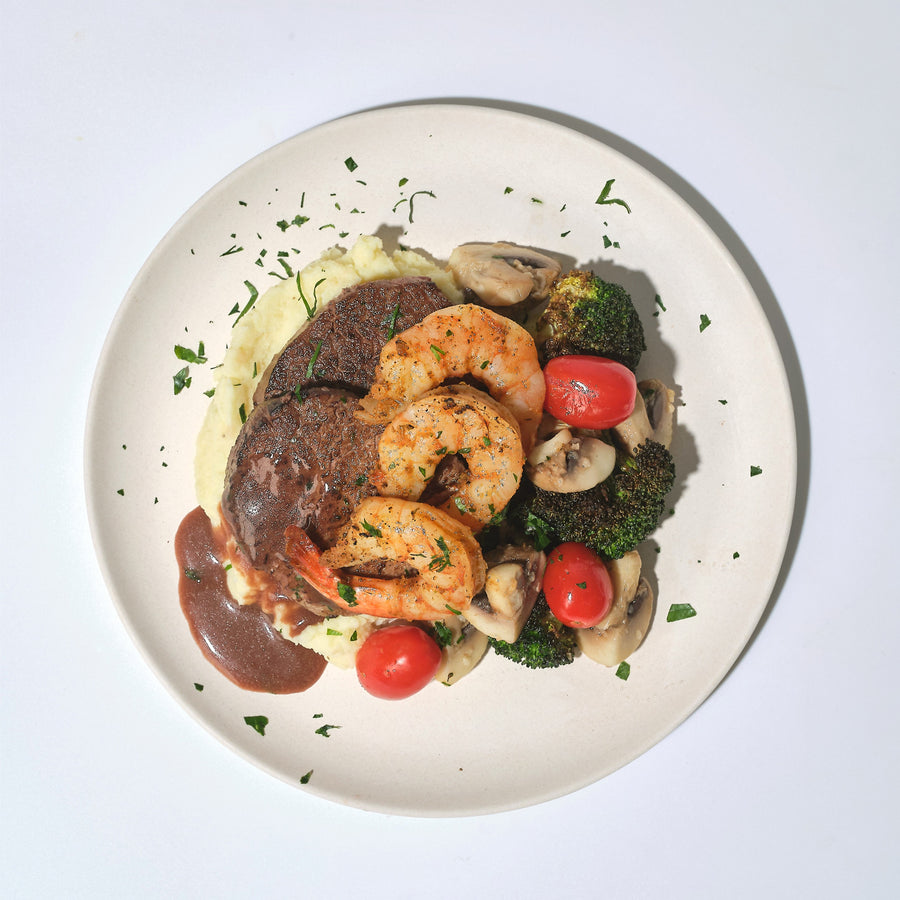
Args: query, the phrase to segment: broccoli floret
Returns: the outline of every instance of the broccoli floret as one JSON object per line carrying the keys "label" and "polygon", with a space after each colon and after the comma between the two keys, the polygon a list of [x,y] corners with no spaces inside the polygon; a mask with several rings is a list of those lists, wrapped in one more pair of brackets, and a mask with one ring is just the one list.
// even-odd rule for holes
{"label": "broccoli floret", "polygon": [[627,291],[618,284],[606,282],[588,271],[574,270],[555,282],[546,309],[537,323],[539,347],[542,365],[556,356],[579,354],[592,354],[612,359],[635,371],[646,346],[643,328],[639,315]]}
{"label": "broccoli floret", "polygon": [[572,663],[575,657],[577,645],[574,633],[571,629],[565,626],[551,613],[544,594],[541,592],[529,617],[526,621],[518,638],[513,644],[494,638],[489,638],[489,642],[497,654],[529,668],[553,668]]}
{"label": "broccoli floret", "polygon": [[554,493],[534,487],[532,498],[523,500],[514,513],[518,516],[529,515],[545,523],[550,533],[561,542],[573,541],[585,544],[606,559],[616,559],[633,549],[656,528],[665,507],[665,499],[674,482],[675,468],[672,454],[660,443],[648,439],[636,448],[634,456],[620,452],[614,471],[604,482],[589,490],[571,493]]}

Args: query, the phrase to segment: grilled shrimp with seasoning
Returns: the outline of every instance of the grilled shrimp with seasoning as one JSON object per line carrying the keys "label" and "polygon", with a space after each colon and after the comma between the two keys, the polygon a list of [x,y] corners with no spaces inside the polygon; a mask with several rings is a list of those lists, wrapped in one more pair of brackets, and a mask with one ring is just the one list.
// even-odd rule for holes
{"label": "grilled shrimp with seasoning", "polygon": [[[323,553],[297,525],[289,525],[285,532],[287,558],[296,571],[318,591],[349,613],[414,620],[433,620],[464,611],[485,583],[486,568],[480,547],[469,528],[440,510],[421,503],[393,498],[371,497],[363,500],[353,513],[334,546]],[[384,559],[400,562],[416,573],[395,578],[384,578],[344,574],[340,570]]]}
{"label": "grilled shrimp with seasoning", "polygon": [[459,478],[454,494],[438,507],[474,530],[479,530],[506,507],[519,485],[525,459],[517,422],[505,407],[485,393],[460,383],[430,391],[412,402],[388,424],[380,439],[378,449],[379,463],[370,479],[381,495],[416,500],[423,495],[440,463],[456,453],[465,461],[467,471]]}
{"label": "grilled shrimp with seasoning", "polygon": [[362,409],[358,417],[371,422],[388,422],[412,401],[446,381],[470,376],[482,382],[492,397],[506,407],[518,422],[525,453],[531,449],[542,414],[545,391],[544,378],[533,339],[525,329],[510,319],[478,305],[462,304],[438,310],[390,340],[382,349],[372,388],[360,402]]}

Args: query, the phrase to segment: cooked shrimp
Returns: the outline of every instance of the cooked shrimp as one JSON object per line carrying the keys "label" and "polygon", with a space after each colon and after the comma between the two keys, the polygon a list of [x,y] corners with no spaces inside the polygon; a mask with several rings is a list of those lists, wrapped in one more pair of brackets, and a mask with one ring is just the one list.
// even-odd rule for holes
{"label": "cooked shrimp", "polygon": [[525,451],[530,451],[542,414],[545,386],[534,342],[530,334],[514,321],[490,310],[473,304],[461,304],[436,311],[392,339],[382,349],[374,383],[369,393],[361,402],[364,417],[373,422],[388,422],[408,403],[447,380],[471,376],[483,382],[492,396],[509,409],[518,422]]}
{"label": "cooked shrimp", "polygon": [[[440,510],[420,503],[391,498],[371,497],[362,501],[332,548],[322,553],[300,527],[291,525],[285,531],[287,557],[297,572],[317,590],[349,613],[414,620],[433,620],[464,611],[484,585],[486,569],[479,545],[469,529]],[[337,570],[383,559],[395,560],[414,570],[416,574],[391,579],[341,574]]]}
{"label": "cooked shrimp", "polygon": [[454,493],[438,507],[474,530],[479,530],[504,509],[518,487],[525,462],[518,423],[504,406],[483,392],[465,385],[454,385],[430,391],[412,402],[388,424],[380,439],[378,449],[379,464],[370,479],[382,496],[418,500],[426,489],[439,463],[456,453],[465,461],[466,470],[459,480]]}

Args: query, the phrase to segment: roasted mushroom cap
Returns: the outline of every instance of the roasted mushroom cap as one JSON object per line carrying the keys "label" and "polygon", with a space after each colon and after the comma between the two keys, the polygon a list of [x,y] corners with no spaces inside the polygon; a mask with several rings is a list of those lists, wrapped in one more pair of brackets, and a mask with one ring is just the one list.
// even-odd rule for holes
{"label": "roasted mushroom cap", "polygon": [[648,631],[652,617],[654,601],[653,593],[647,581],[641,577],[641,560],[637,551],[630,551],[621,558],[607,563],[614,590],[613,606],[607,616],[593,628],[576,630],[576,637],[579,647],[586,656],[599,663],[608,666],[618,665],[637,649]]}
{"label": "roasted mushroom cap", "polygon": [[631,453],[647,439],[651,439],[668,448],[671,443],[674,424],[674,392],[667,388],[660,380],[652,379],[638,383],[634,410],[628,418],[613,429],[618,440]]}
{"label": "roasted mushroom cap", "polygon": [[616,460],[615,448],[597,438],[574,435],[571,430],[565,428],[556,432],[546,440],[536,445],[527,457],[526,472],[531,481],[538,487],[544,490],[561,493],[568,493],[587,490],[604,481],[614,469]]}
{"label": "roasted mushroom cap", "polygon": [[511,643],[517,639],[533,608],[540,590],[546,561],[545,554],[530,548],[509,546],[493,551],[485,557],[488,567],[484,590],[474,597],[464,614],[469,623],[485,635]]}
{"label": "roasted mushroom cap", "polygon": [[464,244],[453,250],[447,263],[460,288],[471,290],[486,306],[499,307],[512,306],[528,299],[539,300],[547,298],[551,283],[560,275],[561,267],[557,261],[535,250],[503,242],[489,244],[479,243]]}

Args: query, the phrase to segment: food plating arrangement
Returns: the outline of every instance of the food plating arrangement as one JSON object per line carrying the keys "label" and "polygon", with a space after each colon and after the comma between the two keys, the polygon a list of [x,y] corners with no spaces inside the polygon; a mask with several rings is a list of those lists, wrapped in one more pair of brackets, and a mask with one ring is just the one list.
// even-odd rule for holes
{"label": "food plating arrangement", "polygon": [[462,244],[443,266],[409,249],[387,254],[380,238],[364,235],[347,251],[334,248],[290,278],[283,279],[239,314],[199,439],[195,466],[199,507],[184,519],[176,539],[182,609],[205,657],[237,685],[250,690],[284,693],[306,690],[329,664],[356,671],[361,687],[378,698],[405,699],[435,681],[454,686],[489,652],[534,670],[569,665],[580,655],[621,672],[651,626],[655,603],[637,548],[658,527],[676,474],[671,451],[675,393],[660,381],[635,379],[645,345],[642,321],[626,289],[583,269],[565,270],[551,254],[505,242]]}

